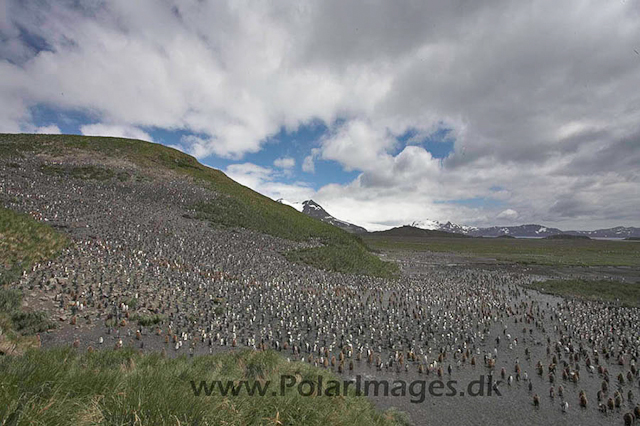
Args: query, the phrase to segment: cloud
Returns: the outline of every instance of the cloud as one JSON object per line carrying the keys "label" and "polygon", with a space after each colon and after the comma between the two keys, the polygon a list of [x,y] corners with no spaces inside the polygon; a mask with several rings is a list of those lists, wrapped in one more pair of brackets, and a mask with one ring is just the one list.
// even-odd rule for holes
{"label": "cloud", "polygon": [[284,176],[281,172],[251,163],[237,163],[229,165],[225,170],[225,173],[234,180],[242,184],[275,200],[282,198],[291,202],[299,202],[312,198],[315,192],[307,183],[303,182],[286,183],[279,180]]}
{"label": "cloud", "polygon": [[312,174],[315,173],[315,161],[320,152],[320,148],[312,148],[310,154],[304,158],[303,162],[302,167],[303,172]]}
{"label": "cloud", "polygon": [[352,120],[339,127],[328,137],[323,140],[321,154],[323,159],[337,161],[348,170],[370,170],[376,167],[378,163],[388,157],[386,152],[396,144],[396,140],[383,129],[378,128],[368,121],[362,120]]}
{"label": "cloud", "polygon": [[[313,174],[316,161],[334,161],[359,176],[351,183],[319,189],[333,212],[344,212],[365,222],[387,224],[397,218],[456,220],[477,224],[496,219],[506,204],[519,213],[518,220],[592,227],[620,222],[639,225],[636,206],[640,204],[640,177],[638,173],[640,122],[640,81],[638,49],[640,13],[634,2],[539,1],[532,5],[522,2],[425,1],[399,6],[380,0],[237,3],[222,1],[179,2],[125,1],[83,3],[47,0],[7,0],[0,17],[0,132],[34,131],[33,107],[39,105],[85,112],[98,122],[93,129],[123,136],[150,139],[143,129],[178,129],[193,134],[180,140],[181,148],[201,159],[213,155],[241,162],[245,155],[259,152],[273,135],[319,121],[329,129],[302,161],[302,171]],[[447,136],[454,140],[453,152],[444,160],[434,159],[416,138],[400,144],[397,137],[410,131],[425,136],[439,128],[451,129]],[[451,200],[497,196],[504,205],[483,207],[456,206]],[[497,185],[505,189],[498,195],[489,190]]]}
{"label": "cloud", "polygon": [[497,219],[501,219],[514,220],[518,218],[518,212],[512,209],[506,209],[499,213],[496,217]]}
{"label": "cloud", "polygon": [[60,134],[61,132],[58,126],[56,125],[50,125],[48,126],[42,126],[35,129],[34,133],[43,134]]}
{"label": "cloud", "polygon": [[303,162],[302,169],[304,172],[309,173],[314,173],[315,171],[315,164],[313,156],[310,155],[305,157]]}
{"label": "cloud", "polygon": [[274,174],[272,169],[264,167],[251,163],[242,163],[240,164],[233,164],[228,166],[225,171],[226,174],[233,179],[238,182],[253,189],[261,184],[261,183],[272,180]]}
{"label": "cloud", "polygon": [[138,139],[146,141],[153,141],[152,137],[144,131],[135,127],[130,126],[103,124],[98,124],[82,125],[80,128],[81,134],[89,136],[105,136],[125,138]]}
{"label": "cloud", "polygon": [[278,158],[273,162],[274,166],[279,168],[286,169],[290,169],[294,167],[295,165],[295,159],[290,157],[281,157],[283,158]]}

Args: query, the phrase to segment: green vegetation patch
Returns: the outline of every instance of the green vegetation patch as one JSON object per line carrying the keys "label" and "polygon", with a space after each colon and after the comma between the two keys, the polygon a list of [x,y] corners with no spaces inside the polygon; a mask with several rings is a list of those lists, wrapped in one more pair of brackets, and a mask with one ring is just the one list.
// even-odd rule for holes
{"label": "green vegetation patch", "polygon": [[631,307],[640,307],[640,283],[630,283],[608,280],[592,280],[575,279],[571,280],[552,280],[534,283],[530,287],[542,292],[564,296],[568,296],[600,301],[618,303],[624,306]]}
{"label": "green vegetation patch", "polygon": [[370,253],[363,248],[358,246],[351,246],[331,245],[321,247],[297,250],[284,253],[288,260],[295,262],[302,262],[318,268],[327,269],[338,272],[377,276],[379,277],[392,278],[397,276],[399,272],[398,266],[394,263],[383,261]]}
{"label": "green vegetation patch", "polygon": [[640,267],[640,245],[632,242],[600,240],[559,240],[518,238],[514,239],[500,238],[467,238],[463,239],[447,238],[402,238],[367,236],[364,240],[375,249],[384,250],[450,252],[474,257],[491,258],[496,260],[526,264],[573,266],[623,266]]}
{"label": "green vegetation patch", "polygon": [[[295,387],[287,388],[284,395],[280,394],[280,376],[287,375],[317,381],[321,375],[324,383],[336,378],[327,372],[303,363],[289,363],[273,352],[247,351],[189,358],[168,359],[156,354],[141,355],[130,349],[79,354],[75,349],[59,349],[29,351],[22,356],[0,358],[0,370],[4,372],[0,389],[0,423],[21,425],[40,424],[111,425],[134,424],[144,425],[185,424],[215,425],[219,424],[242,425],[254,424],[355,425],[398,425],[403,417],[395,410],[383,413],[377,411],[366,397],[356,397],[352,392],[347,396],[300,396]],[[264,396],[249,396],[244,388],[235,396],[221,396],[217,389],[208,396],[203,392],[197,397],[194,388],[201,391],[201,380],[210,385],[213,380],[232,381],[246,380],[263,385],[268,380],[272,382]]]}
{"label": "green vegetation patch", "polygon": [[0,206],[0,286],[7,284],[19,278],[20,272],[29,268],[35,263],[52,257],[69,244],[68,238],[46,225],[38,222],[27,215],[17,213]]}
{"label": "green vegetation patch", "polygon": [[35,312],[16,312],[12,314],[11,319],[14,326],[15,330],[23,335],[32,335],[37,333],[41,333],[56,327],[56,324],[50,320],[48,315],[43,312],[37,311]]}
{"label": "green vegetation patch", "polygon": [[13,290],[0,287],[0,355],[20,353],[24,348],[39,345],[34,335],[52,329],[57,325],[49,319],[48,315],[43,312],[35,311],[26,312],[21,310],[22,300],[22,294],[17,290]]}
{"label": "green vegetation patch", "polygon": [[0,312],[7,313],[12,313],[20,308],[22,300],[22,296],[20,291],[16,290],[0,288]]}
{"label": "green vegetation patch", "polygon": [[140,325],[144,327],[148,327],[153,325],[157,325],[162,323],[166,320],[165,316],[157,314],[151,315],[142,315],[134,314],[129,320],[134,321]]}

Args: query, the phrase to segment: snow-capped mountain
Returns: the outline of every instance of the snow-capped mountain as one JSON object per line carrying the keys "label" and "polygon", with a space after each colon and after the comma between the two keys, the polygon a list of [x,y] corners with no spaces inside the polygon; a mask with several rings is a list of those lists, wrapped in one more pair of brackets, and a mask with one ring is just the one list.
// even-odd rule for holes
{"label": "snow-capped mountain", "polygon": [[[523,237],[544,237],[564,233],[560,230],[555,228],[550,228],[539,225],[531,224],[515,226],[498,226],[483,228],[455,224],[451,222],[443,223],[431,220],[426,221],[414,222],[410,225],[423,229],[443,231],[447,232],[467,235],[476,237],[480,236],[491,237],[495,237],[503,235],[507,235]],[[423,227],[422,224],[425,224],[430,227]]]}
{"label": "snow-capped mountain", "polygon": [[467,235],[471,235],[479,230],[479,228],[471,226],[462,225],[454,224],[449,221],[439,229],[446,232],[457,233],[461,233]]}
{"label": "snow-capped mountain", "polygon": [[627,227],[620,226],[612,228],[604,229],[600,229],[592,231],[566,231],[567,234],[579,235],[583,235],[596,238],[619,238],[640,237],[640,228],[632,227]]}
{"label": "snow-capped mountain", "polygon": [[336,218],[331,215],[318,204],[312,200],[307,200],[301,203],[287,201],[283,199],[278,199],[277,202],[288,205],[309,216],[322,221],[338,227],[348,232],[355,233],[365,233],[368,231],[364,228]]}
{"label": "snow-capped mountain", "polygon": [[434,230],[460,234],[471,235],[480,229],[476,227],[454,224],[449,221],[444,224],[436,220],[426,219],[428,220],[416,221],[412,222],[409,226],[427,230]]}
{"label": "snow-capped mountain", "polygon": [[426,219],[426,220],[412,222],[409,226],[427,230],[440,230],[443,225],[439,222],[439,221]]}
{"label": "snow-capped mountain", "polygon": [[602,229],[591,231],[563,231],[557,228],[548,227],[536,224],[529,224],[514,226],[498,226],[481,228],[454,224],[450,222],[443,224],[437,221],[431,220],[415,221],[410,226],[428,230],[435,230],[462,234],[477,237],[481,236],[486,237],[495,237],[504,235],[508,235],[516,237],[545,237],[562,234],[576,235],[580,235],[597,238],[621,238],[636,237],[640,236],[640,228],[622,226],[606,229]]}

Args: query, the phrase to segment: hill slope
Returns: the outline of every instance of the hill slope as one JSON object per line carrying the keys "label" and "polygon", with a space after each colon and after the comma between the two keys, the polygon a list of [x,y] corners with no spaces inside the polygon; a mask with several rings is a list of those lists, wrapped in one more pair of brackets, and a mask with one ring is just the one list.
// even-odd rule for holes
{"label": "hill slope", "polygon": [[0,157],[17,158],[38,154],[48,157],[54,162],[72,162],[79,158],[87,157],[101,165],[97,170],[56,170],[55,166],[47,171],[51,173],[72,173],[83,176],[108,178],[112,175],[125,179],[129,177],[120,174],[119,165],[124,162],[132,164],[139,169],[157,175],[177,175],[191,179],[195,184],[214,191],[220,195],[216,202],[200,203],[193,206],[198,218],[205,219],[217,226],[251,229],[266,234],[294,241],[312,242],[324,246],[286,253],[291,260],[310,263],[316,266],[342,272],[365,274],[380,276],[392,276],[395,272],[395,266],[382,261],[370,252],[362,240],[333,226],[313,219],[235,182],[220,171],[202,165],[194,158],[177,150],[162,145],[136,140],[105,137],[92,137],[67,135],[0,134]]}

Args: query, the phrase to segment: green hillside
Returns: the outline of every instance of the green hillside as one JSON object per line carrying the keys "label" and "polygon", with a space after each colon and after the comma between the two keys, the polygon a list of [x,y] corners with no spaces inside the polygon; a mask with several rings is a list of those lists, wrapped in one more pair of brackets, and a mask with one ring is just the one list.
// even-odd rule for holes
{"label": "green hillside", "polygon": [[[338,228],[309,217],[288,206],[276,202],[234,181],[218,170],[202,165],[194,158],[177,150],[162,145],[136,140],[117,138],[61,135],[0,134],[0,156],[18,157],[40,153],[56,158],[89,154],[94,162],[104,159],[132,162],[143,170],[155,173],[170,172],[193,179],[196,184],[212,189],[221,195],[215,202],[193,206],[197,211],[200,218],[205,219],[217,226],[240,227],[295,241],[319,241],[324,247],[285,253],[290,260],[308,263],[317,267],[342,272],[388,277],[393,276],[397,271],[397,265],[382,261],[372,253],[361,239]],[[77,177],[102,179],[117,175],[119,179],[128,179],[124,174],[84,167],[70,172]],[[62,173],[55,167],[45,171],[49,173]]]}

